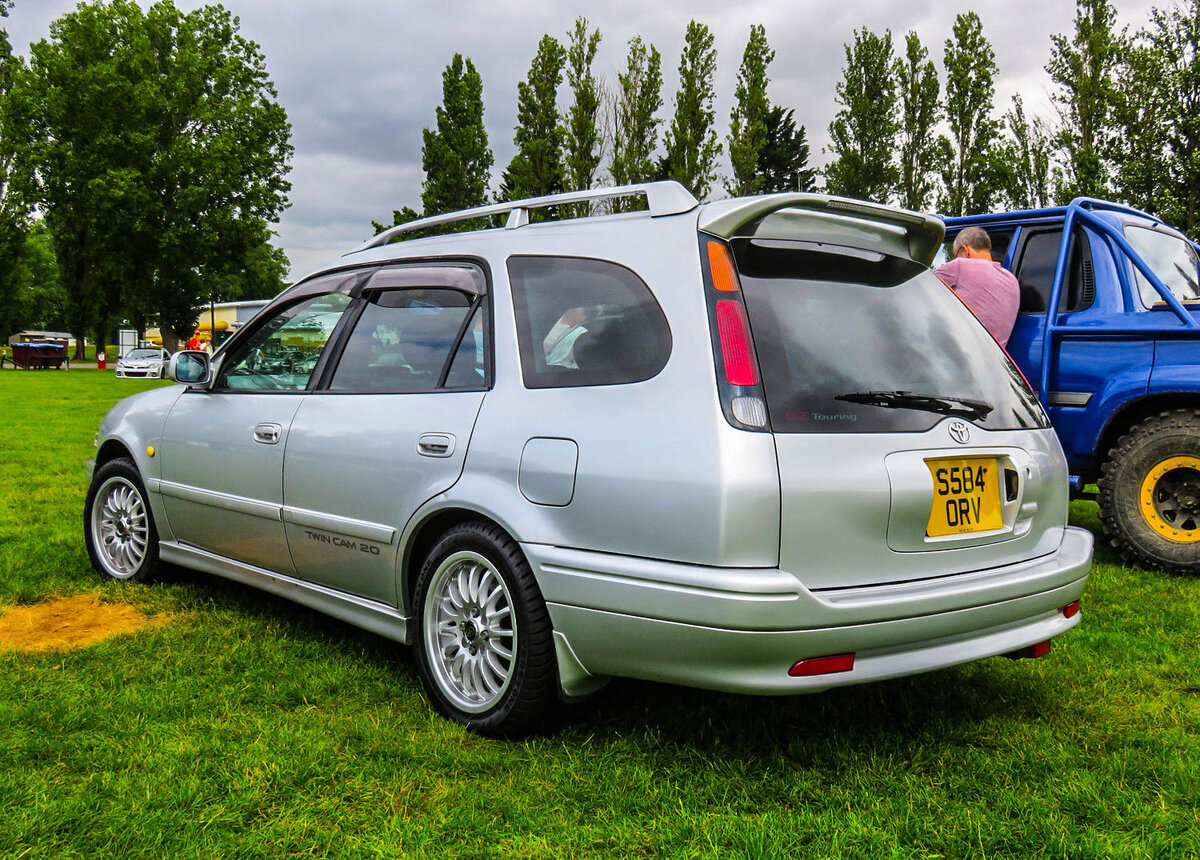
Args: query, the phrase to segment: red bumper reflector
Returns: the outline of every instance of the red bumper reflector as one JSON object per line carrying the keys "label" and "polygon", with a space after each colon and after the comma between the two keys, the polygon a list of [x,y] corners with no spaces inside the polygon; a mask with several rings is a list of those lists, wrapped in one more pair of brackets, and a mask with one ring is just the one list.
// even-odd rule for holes
{"label": "red bumper reflector", "polygon": [[1029,652],[1030,657],[1035,658],[1043,657],[1050,653],[1052,645],[1050,640],[1045,642],[1037,643],[1030,647]]}
{"label": "red bumper reflector", "polygon": [[854,664],[855,653],[844,654],[806,659],[797,662],[789,670],[788,675],[794,677],[804,677],[851,671]]}
{"label": "red bumper reflector", "polygon": [[1077,600],[1059,609],[1063,616],[1068,619],[1073,617],[1080,612],[1081,604],[1081,600]]}

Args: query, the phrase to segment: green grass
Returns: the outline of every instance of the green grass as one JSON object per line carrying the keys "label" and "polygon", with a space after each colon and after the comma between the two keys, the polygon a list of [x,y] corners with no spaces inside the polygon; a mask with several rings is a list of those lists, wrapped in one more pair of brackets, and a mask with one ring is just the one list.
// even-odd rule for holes
{"label": "green grass", "polygon": [[[691,857],[1200,857],[1200,580],[1125,568],[1101,548],[1084,601],[1084,624],[1059,640],[1051,657],[1036,661],[991,660],[934,674],[807,697],[759,699],[619,680],[551,736],[515,743],[483,741],[436,717],[424,699],[407,649],[227,581],[192,574],[153,588],[101,585],[88,564],[81,534],[86,461],[100,417],[120,396],[160,383],[120,380],[92,371],[30,373],[0,372],[0,606],[84,592],[174,615],[174,623],[74,652],[43,655],[0,653],[0,856]],[[1075,503],[1072,522],[1099,531],[1094,504]]]}

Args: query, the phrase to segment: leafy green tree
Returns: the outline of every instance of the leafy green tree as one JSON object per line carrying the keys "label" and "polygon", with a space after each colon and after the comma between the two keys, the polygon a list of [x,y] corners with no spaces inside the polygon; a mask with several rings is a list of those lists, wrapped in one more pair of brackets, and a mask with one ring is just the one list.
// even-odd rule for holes
{"label": "leafy green tree", "polygon": [[115,0],[107,4],[82,5],[51,24],[51,37],[32,46],[29,72],[19,86],[27,133],[22,154],[36,179],[32,190],[53,240],[68,304],[69,323],[78,340],[89,326],[103,339],[111,320],[126,310],[136,318],[155,317],[165,332],[180,336],[192,329],[196,307],[209,299],[214,281],[246,276],[267,237],[267,224],[276,220],[286,204],[290,128],[265,69],[259,46],[239,35],[237,20],[221,6],[203,6],[184,14],[169,0],[158,1],[144,11],[131,0]]}
{"label": "leafy green tree", "polygon": [[[625,72],[618,73],[618,85],[614,109],[613,152],[610,170],[614,183],[620,185],[649,181],[655,178],[657,165],[653,157],[657,143],[658,127],[663,121],[655,115],[662,106],[661,54],[652,44],[647,48],[640,37],[636,36],[630,40]],[[618,211],[634,208],[639,204],[618,200],[613,207]]]}
{"label": "leafy green tree", "polygon": [[560,122],[556,100],[566,58],[566,50],[551,35],[543,35],[526,80],[518,83],[518,118],[514,139],[518,149],[504,174],[501,185],[501,199],[514,200],[557,193],[564,191],[564,174],[563,155],[564,129]]}
{"label": "leafy green tree", "polygon": [[1116,185],[1121,197],[1156,214],[1193,237],[1200,231],[1200,59],[1200,0],[1188,0],[1165,10],[1153,9],[1148,27],[1138,33],[1119,67],[1119,89],[1115,116],[1118,132],[1115,137]]}
{"label": "leafy green tree", "polygon": [[928,58],[928,52],[914,31],[906,34],[905,55],[896,61],[895,74],[900,100],[900,143],[897,196],[899,205],[912,210],[924,210],[931,202],[935,184],[940,152],[934,129],[940,118],[940,86],[935,65]]}
{"label": "leafy green tree", "polygon": [[1052,181],[1051,136],[1040,119],[1027,119],[1020,95],[1015,95],[1012,108],[1004,115],[1005,136],[999,147],[1000,158],[998,168],[1003,196],[1008,207],[1015,209],[1042,208],[1052,203]]}
{"label": "leafy green tree", "polygon": [[443,104],[436,109],[436,128],[424,130],[422,160],[425,177],[422,193],[422,205],[425,215],[436,215],[484,205],[487,200],[493,156],[489,147],[483,119],[482,80],[472,62],[456,53],[443,72]]}
{"label": "leafy green tree", "polygon": [[[572,102],[563,116],[564,136],[564,162],[565,182],[570,190],[585,190],[594,186],[603,153],[604,141],[600,117],[600,111],[603,95],[601,82],[592,69],[601,39],[598,29],[589,31],[588,20],[582,16],[577,18],[569,35],[567,50],[565,75],[572,94]],[[572,210],[574,215],[582,217],[588,213],[589,207],[584,203]]]}
{"label": "leafy green tree", "polygon": [[[15,148],[13,118],[9,96],[15,79],[22,69],[21,61],[13,55],[6,30],[0,27],[0,338],[6,337],[20,326],[17,304],[19,296],[14,272],[25,248],[28,208],[21,190],[23,184],[18,177],[13,176]],[[11,1],[0,0],[0,18],[7,16]]]}
{"label": "leafy green tree", "polygon": [[760,192],[761,178],[758,173],[759,158],[766,141],[766,123],[770,105],[767,94],[768,79],[767,70],[775,55],[767,42],[764,25],[752,25],[739,70],[735,90],[735,104],[731,112],[728,148],[732,169],[732,177],[726,183],[727,191],[734,196],[751,195]]}
{"label": "leafy green tree", "polygon": [[8,328],[1,330],[10,333],[25,329],[63,331],[66,326],[67,297],[60,284],[58,266],[54,254],[52,242],[44,222],[33,221],[24,237],[23,247],[11,271],[8,283],[11,287],[11,300],[5,303],[2,312],[10,314]]}
{"label": "leafy green tree", "polygon": [[952,38],[945,41],[946,98],[945,109],[952,140],[948,148],[949,160],[943,173],[944,191],[940,206],[943,213],[951,215],[988,211],[998,188],[995,145],[1000,125],[991,115],[998,69],[991,44],[983,34],[982,21],[976,12],[968,12],[956,15]]}
{"label": "leafy green tree", "polygon": [[1054,136],[1054,142],[1064,154],[1066,169],[1058,195],[1061,203],[1077,196],[1104,196],[1108,187],[1109,172],[1108,157],[1114,141],[1111,120],[1117,95],[1115,77],[1125,35],[1115,31],[1116,12],[1109,0],[1078,0],[1072,40],[1061,34],[1052,35],[1053,50],[1047,71],[1058,88],[1054,98],[1059,110],[1062,125]]}
{"label": "leafy green tree", "polygon": [[810,150],[804,126],[796,127],[793,110],[776,105],[770,108],[766,117],[764,145],[759,155],[758,170],[761,193],[791,192],[795,191],[810,192],[816,189],[816,170],[808,166]]}
{"label": "leafy green tree", "polygon": [[880,36],[865,28],[855,32],[854,43],[845,45],[846,64],[841,82],[836,87],[837,102],[841,107],[829,128],[833,160],[826,169],[826,187],[832,193],[856,198],[887,202],[899,178],[894,156],[898,126],[892,38],[889,30]]}
{"label": "leafy green tree", "polygon": [[680,82],[675,98],[675,112],[666,134],[663,170],[667,177],[679,182],[701,201],[709,195],[716,175],[716,162],[722,148],[716,134],[713,87],[717,56],[713,36],[708,27],[693,20],[688,24],[678,69]]}
{"label": "leafy green tree", "polygon": [[76,338],[76,358],[83,358],[84,339],[96,322],[101,298],[110,308],[131,276],[129,266],[150,261],[146,228],[142,229],[143,207],[152,205],[142,181],[140,154],[151,150],[155,135],[148,131],[150,108],[146,92],[138,87],[150,73],[144,14],[134,3],[119,0],[108,5],[82,5],[51,24],[50,38],[31,45],[29,71],[19,76],[10,95],[9,106],[15,120],[13,131],[20,174],[29,180],[28,198],[40,208],[60,267],[61,283],[68,299],[65,323]]}

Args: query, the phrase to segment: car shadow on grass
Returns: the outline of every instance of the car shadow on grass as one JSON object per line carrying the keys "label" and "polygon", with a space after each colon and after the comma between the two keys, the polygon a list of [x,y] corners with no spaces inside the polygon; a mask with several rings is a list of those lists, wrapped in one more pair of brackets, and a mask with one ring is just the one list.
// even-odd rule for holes
{"label": "car shadow on grass", "polygon": [[[1066,707],[1043,672],[1026,671],[1033,661],[1012,662],[998,658],[933,673],[800,696],[768,697],[745,696],[628,679],[613,679],[607,688],[587,702],[564,709],[560,721],[549,726],[545,737],[527,742],[572,746],[608,741],[682,752],[693,751],[731,761],[761,758],[765,749],[788,749],[788,759],[819,764],[882,744],[893,747],[975,737],[999,719],[1005,723],[1054,719]],[[297,637],[317,639],[347,656],[393,673],[409,688],[419,683],[409,648],[297,604],[229,580],[181,569],[173,571],[170,581],[193,592],[187,602],[202,601],[270,623],[286,623]]]}

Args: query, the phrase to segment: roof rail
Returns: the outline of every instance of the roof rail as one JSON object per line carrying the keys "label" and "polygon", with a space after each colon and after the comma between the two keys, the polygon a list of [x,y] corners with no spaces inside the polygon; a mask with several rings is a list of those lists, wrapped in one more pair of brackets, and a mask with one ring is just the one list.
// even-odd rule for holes
{"label": "roof rail", "polygon": [[508,215],[505,229],[516,229],[529,223],[529,210],[541,208],[639,195],[645,195],[651,217],[680,214],[690,211],[698,205],[696,198],[678,182],[669,180],[556,194],[488,205],[465,210],[422,218],[389,228],[349,253],[353,253],[387,244],[393,237],[403,233],[439,225],[498,215]]}

